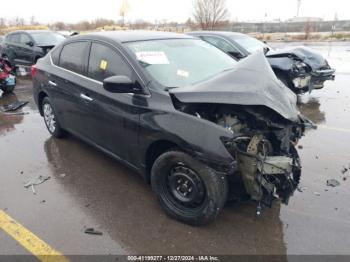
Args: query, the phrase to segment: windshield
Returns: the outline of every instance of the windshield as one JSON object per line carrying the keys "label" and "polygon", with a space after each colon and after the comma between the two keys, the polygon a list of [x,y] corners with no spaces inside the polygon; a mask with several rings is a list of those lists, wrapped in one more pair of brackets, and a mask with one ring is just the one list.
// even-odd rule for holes
{"label": "windshield", "polygon": [[169,39],[167,40],[156,40],[125,43],[135,55],[142,66],[155,80],[167,89],[190,85],[203,81],[217,75],[226,70],[232,69],[237,62],[227,55],[215,47],[201,40],[195,39]]}
{"label": "windshield", "polygon": [[36,33],[31,33],[31,35],[33,38],[37,46],[54,46],[65,40],[65,37],[63,35],[53,32],[34,32]]}
{"label": "windshield", "polygon": [[231,37],[234,41],[238,43],[238,44],[249,52],[251,53],[261,50],[265,47],[266,47],[266,44],[252,37],[244,35],[236,35]]}

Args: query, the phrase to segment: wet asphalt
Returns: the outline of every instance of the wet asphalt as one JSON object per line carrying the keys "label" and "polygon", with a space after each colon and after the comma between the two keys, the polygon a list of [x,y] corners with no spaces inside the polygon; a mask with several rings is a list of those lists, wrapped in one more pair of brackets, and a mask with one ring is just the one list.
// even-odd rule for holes
{"label": "wet asphalt", "polygon": [[[345,169],[350,167],[350,43],[329,43],[310,46],[321,52],[337,70],[336,80],[327,82],[325,88],[299,97],[299,107],[303,113],[319,125],[317,130],[308,131],[305,137],[301,139],[299,151],[303,165],[301,184],[302,192],[297,191],[287,207],[276,202],[272,209],[265,209],[261,218],[255,215],[256,205],[252,202],[228,205],[214,224],[199,228],[188,226],[168,218],[161,209],[149,186],[138,175],[102,153],[71,136],[62,140],[51,138],[33,101],[30,78],[20,78],[14,94],[0,98],[0,106],[19,100],[30,103],[18,111],[25,115],[5,115],[0,112],[0,208],[54,248],[66,255],[113,254],[247,254],[350,254],[350,170],[344,173]],[[0,230],[0,254],[29,254],[17,242]],[[29,189],[23,187],[24,180],[40,175],[48,175],[52,178],[41,185],[35,187],[36,195]],[[91,227],[103,232],[102,236],[86,235],[83,230]],[[326,181],[333,178],[340,182],[340,186],[333,188],[326,186]]]}

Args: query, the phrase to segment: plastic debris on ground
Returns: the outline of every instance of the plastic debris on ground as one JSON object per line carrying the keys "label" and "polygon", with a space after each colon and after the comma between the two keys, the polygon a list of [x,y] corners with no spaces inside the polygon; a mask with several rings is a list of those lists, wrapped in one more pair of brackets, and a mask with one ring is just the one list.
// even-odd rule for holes
{"label": "plastic debris on ground", "polygon": [[335,179],[329,179],[331,180],[327,180],[327,186],[334,187],[336,187],[340,185],[340,182]]}
{"label": "plastic debris on ground", "polygon": [[26,105],[27,103],[28,105],[28,101],[17,101],[11,104],[5,105],[2,107],[2,111],[5,112],[13,111],[17,110],[22,107]]}
{"label": "plastic debris on ground", "polygon": [[343,175],[344,174],[349,170],[349,169],[345,167],[343,167],[341,171]]}
{"label": "plastic debris on ground", "polygon": [[27,188],[31,187],[33,194],[36,195],[36,192],[34,188],[35,185],[39,185],[43,183],[51,178],[50,176],[46,176],[40,175],[37,177],[35,177],[28,180],[24,183],[24,187]]}
{"label": "plastic debris on ground", "polygon": [[84,231],[86,234],[97,235],[103,235],[103,233],[99,231],[97,231],[93,228],[88,228]]}
{"label": "plastic debris on ground", "polygon": [[0,89],[0,98],[1,98],[4,92]]}

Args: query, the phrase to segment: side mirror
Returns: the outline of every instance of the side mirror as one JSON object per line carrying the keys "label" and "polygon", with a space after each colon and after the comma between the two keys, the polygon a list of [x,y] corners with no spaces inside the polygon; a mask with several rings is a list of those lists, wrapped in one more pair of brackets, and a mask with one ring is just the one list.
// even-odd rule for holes
{"label": "side mirror", "polygon": [[266,54],[270,51],[269,47],[265,46],[267,47],[264,47],[263,52],[264,50],[264,54]]}
{"label": "side mirror", "polygon": [[103,84],[104,89],[112,93],[127,93],[142,94],[142,88],[138,83],[133,81],[128,77],[123,75],[118,75],[120,76],[114,76],[104,79]]}
{"label": "side mirror", "polygon": [[31,41],[29,41],[25,43],[27,45],[31,47],[35,46],[33,45],[35,44]]}

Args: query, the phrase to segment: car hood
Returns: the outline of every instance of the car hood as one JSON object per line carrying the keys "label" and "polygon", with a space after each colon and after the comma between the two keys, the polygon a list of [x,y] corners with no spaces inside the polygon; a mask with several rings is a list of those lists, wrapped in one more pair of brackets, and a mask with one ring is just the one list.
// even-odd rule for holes
{"label": "car hood", "polygon": [[313,70],[316,70],[328,65],[326,59],[320,54],[309,48],[305,47],[290,47],[282,49],[274,50],[269,51],[266,55],[266,57],[270,58],[277,57],[282,57],[293,56],[299,59],[310,66]]}
{"label": "car hood", "polygon": [[234,68],[208,80],[189,86],[170,89],[169,92],[175,96],[178,100],[184,103],[211,103],[224,104],[247,105],[260,105],[268,107],[278,113],[286,119],[293,121],[298,121],[299,112],[296,105],[296,95],[289,89],[279,81],[276,77],[263,53],[264,52],[257,52],[237,63]]}

